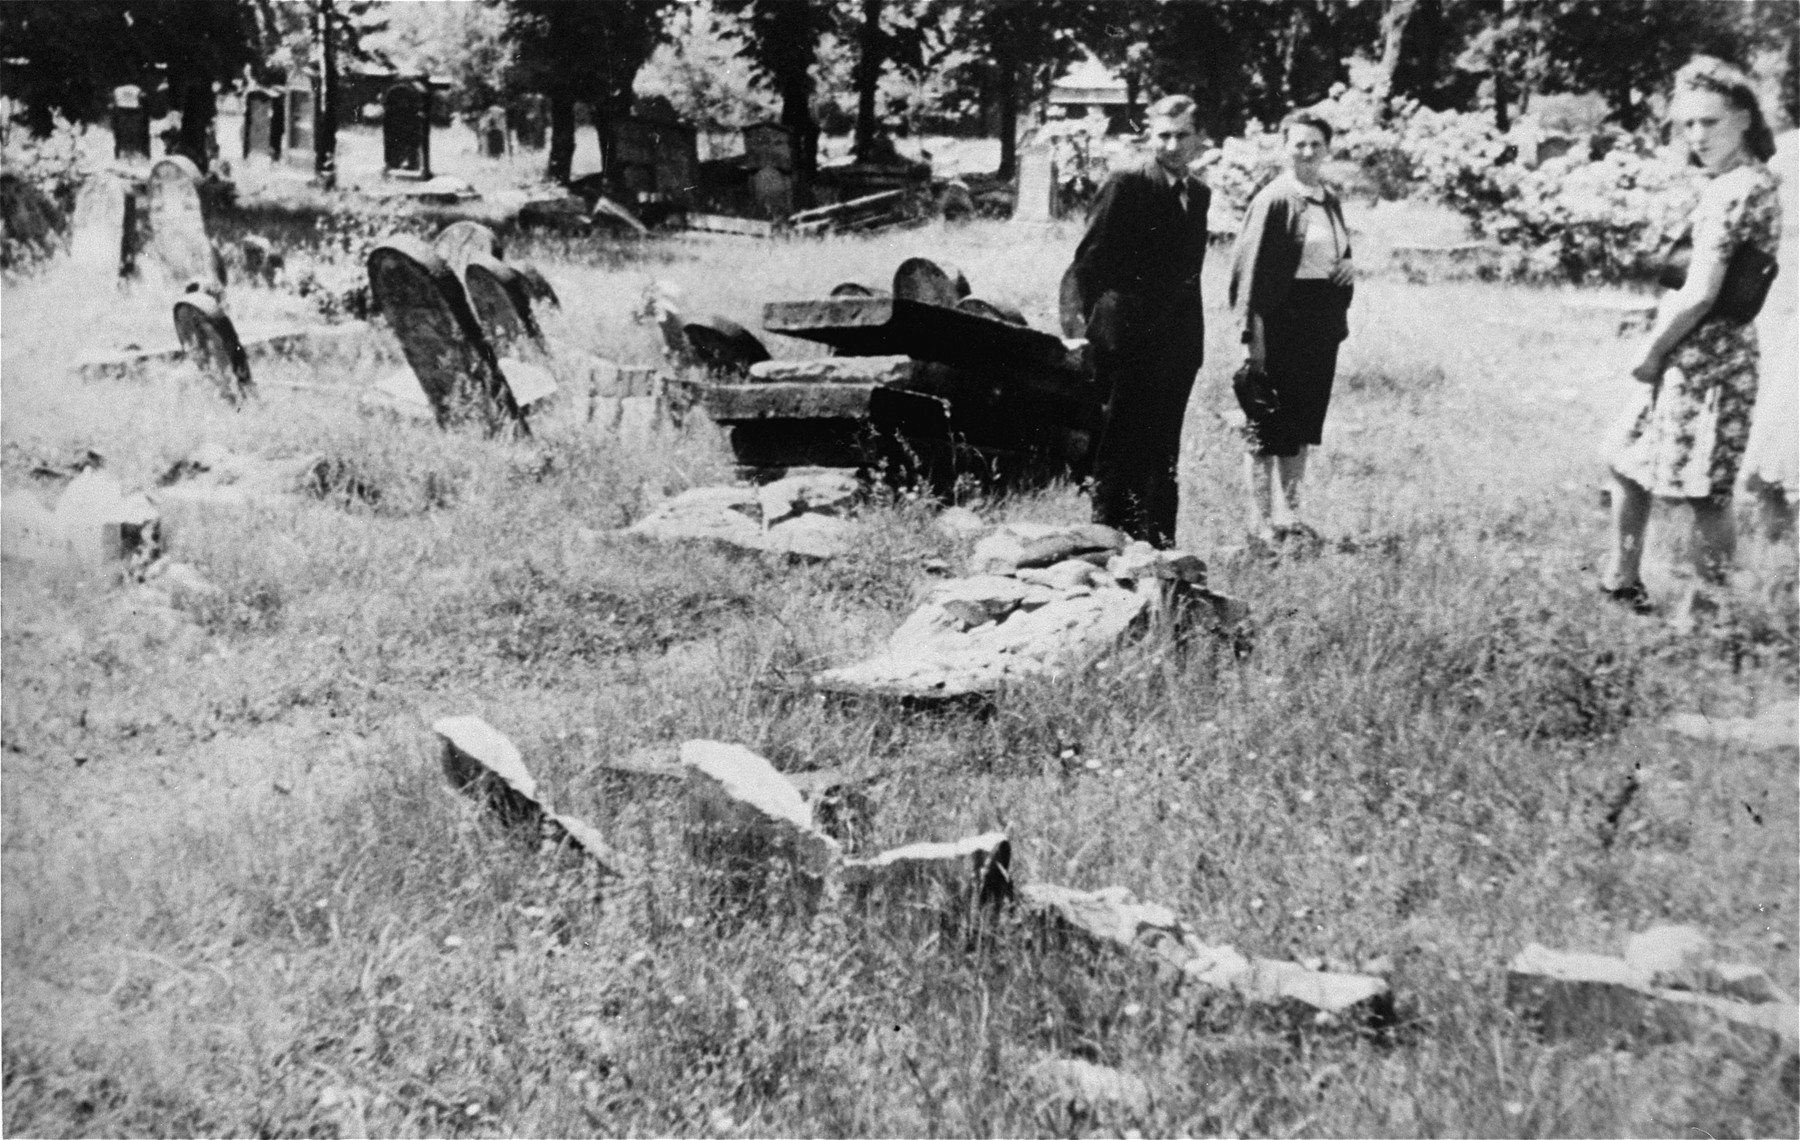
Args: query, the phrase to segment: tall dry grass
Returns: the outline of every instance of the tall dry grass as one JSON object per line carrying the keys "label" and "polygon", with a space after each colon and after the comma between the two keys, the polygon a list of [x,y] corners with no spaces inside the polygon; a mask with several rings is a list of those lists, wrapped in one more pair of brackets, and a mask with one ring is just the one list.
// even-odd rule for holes
{"label": "tall dry grass", "polygon": [[[1594,447],[1622,390],[1619,343],[1545,291],[1370,279],[1361,287],[1327,439],[1308,484],[1308,514],[1334,541],[1320,557],[1271,565],[1237,552],[1243,523],[1224,313],[1211,311],[1212,356],[1188,418],[1181,536],[1256,613],[1251,657],[1145,639],[1090,672],[933,715],[816,700],[799,685],[810,671],[869,649],[907,611],[931,560],[963,556],[922,503],[893,497],[868,511],[873,538],[843,563],[797,567],[715,550],[644,546],[610,534],[664,492],[726,478],[730,461],[704,427],[624,440],[552,414],[528,445],[491,442],[363,417],[344,399],[276,388],[235,414],[193,379],[77,384],[63,370],[87,344],[156,330],[164,300],[49,275],[7,286],[2,476],[9,495],[52,490],[30,470],[94,447],[128,484],[146,484],[199,444],[330,456],[380,497],[177,515],[174,547],[224,591],[158,608],[111,579],[7,561],[4,594],[4,1112],[8,1134],[1030,1134],[1055,1132],[1355,1135],[1793,1135],[1796,1093],[1778,1062],[1729,1037],[1616,1050],[1542,1043],[1503,1010],[1502,968],[1527,941],[1610,952],[1650,922],[1689,921],[1796,989],[1795,757],[1684,743],[1657,726],[1672,707],[1745,714],[1793,698],[1799,640],[1792,588],[1745,592],[1694,637],[1597,606],[1589,578],[1604,541]],[[1389,1043],[1290,1028],[1238,1003],[1173,991],[1127,963],[1048,948],[1009,918],[967,946],[844,919],[738,914],[681,845],[679,791],[606,774],[604,758],[696,736],[743,742],[787,769],[843,768],[873,801],[867,848],[1006,828],[1025,879],[1133,889],[1249,954],[1390,961],[1406,1027]],[[551,338],[631,363],[656,360],[656,336],[627,315],[652,277],[680,284],[692,304],[754,325],[762,301],[885,277],[905,254],[944,252],[989,296],[1052,328],[1051,291],[1076,231],[984,225],[830,242],[522,243],[564,296]],[[442,785],[427,722],[454,712],[480,714],[516,741],[557,807],[591,819],[644,870],[614,886],[515,843]],[[1022,1079],[1042,1050],[1113,1064],[1147,1080],[1155,1100],[1147,1115],[1074,1115]],[[1062,487],[975,504],[992,519],[1083,518],[1081,495]],[[357,389],[385,365],[275,365],[264,377]],[[240,317],[286,303],[248,288],[231,296]]]}

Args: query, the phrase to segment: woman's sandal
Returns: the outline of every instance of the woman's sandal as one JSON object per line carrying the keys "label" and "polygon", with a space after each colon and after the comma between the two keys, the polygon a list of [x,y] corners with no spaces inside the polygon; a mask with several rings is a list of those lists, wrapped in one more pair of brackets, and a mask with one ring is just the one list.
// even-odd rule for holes
{"label": "woman's sandal", "polygon": [[1614,588],[1599,584],[1598,588],[1604,597],[1638,615],[1650,615],[1655,611],[1643,582],[1639,581],[1629,585]]}

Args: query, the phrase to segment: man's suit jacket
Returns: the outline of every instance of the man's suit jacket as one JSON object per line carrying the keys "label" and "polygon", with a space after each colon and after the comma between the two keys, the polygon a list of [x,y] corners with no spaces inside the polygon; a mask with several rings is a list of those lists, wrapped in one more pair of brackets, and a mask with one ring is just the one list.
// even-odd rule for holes
{"label": "man's suit jacket", "polygon": [[1211,191],[1197,179],[1187,178],[1188,205],[1184,214],[1172,186],[1152,163],[1112,173],[1101,190],[1071,267],[1087,323],[1088,339],[1103,351],[1130,354],[1152,348],[1146,341],[1157,341],[1159,352],[1185,347],[1197,366],[1205,342],[1199,280],[1207,245],[1207,215]]}

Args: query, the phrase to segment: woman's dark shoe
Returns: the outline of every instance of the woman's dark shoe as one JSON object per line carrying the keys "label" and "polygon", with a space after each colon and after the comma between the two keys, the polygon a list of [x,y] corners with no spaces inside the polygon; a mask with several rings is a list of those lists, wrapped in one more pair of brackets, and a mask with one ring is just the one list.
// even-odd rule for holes
{"label": "woman's dark shoe", "polygon": [[1639,581],[1626,586],[1610,588],[1603,584],[1599,585],[1600,592],[1610,601],[1627,609],[1634,614],[1649,615],[1655,611],[1643,582]]}

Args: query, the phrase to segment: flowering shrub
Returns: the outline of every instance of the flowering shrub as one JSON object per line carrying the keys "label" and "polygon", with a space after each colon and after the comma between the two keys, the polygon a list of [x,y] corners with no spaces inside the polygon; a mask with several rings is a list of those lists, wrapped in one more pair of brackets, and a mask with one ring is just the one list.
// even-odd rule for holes
{"label": "flowering shrub", "polygon": [[[1507,275],[1546,280],[1615,281],[1651,278],[1659,267],[1660,255],[1684,224],[1698,189],[1691,170],[1630,136],[1612,135],[1594,141],[1609,148],[1597,159],[1586,144],[1532,169],[1517,161],[1515,141],[1496,129],[1489,114],[1430,110],[1410,100],[1387,100],[1379,89],[1379,76],[1366,62],[1352,61],[1350,83],[1335,86],[1329,98],[1311,109],[1335,127],[1334,151],[1355,166],[1361,188],[1383,199],[1415,197],[1443,204],[1467,218],[1473,231],[1507,250],[1500,267]],[[1240,217],[1253,193],[1281,168],[1281,140],[1276,132],[1253,128],[1244,138],[1227,141],[1208,177],[1223,207]]]}

